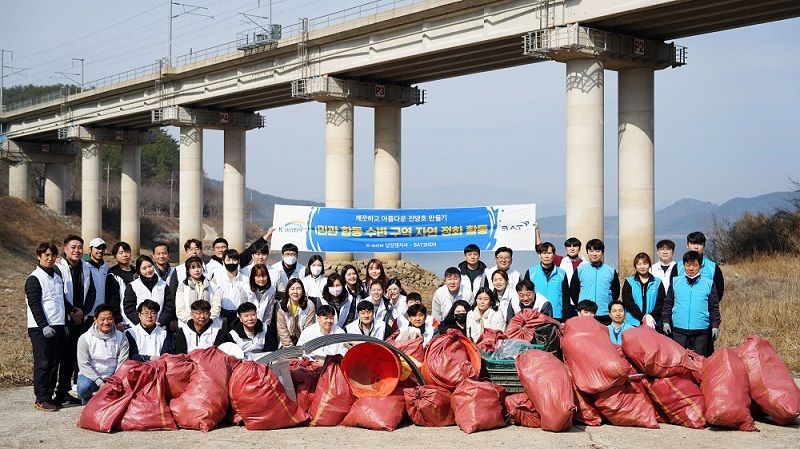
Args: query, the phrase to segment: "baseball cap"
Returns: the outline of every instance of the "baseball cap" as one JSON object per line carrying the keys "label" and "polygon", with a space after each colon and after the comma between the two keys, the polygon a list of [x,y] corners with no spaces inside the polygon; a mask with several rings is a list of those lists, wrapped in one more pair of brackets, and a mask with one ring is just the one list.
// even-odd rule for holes
{"label": "baseball cap", "polygon": [[88,245],[92,248],[98,248],[102,246],[107,246],[106,242],[101,238],[97,237],[97,238],[92,239]]}

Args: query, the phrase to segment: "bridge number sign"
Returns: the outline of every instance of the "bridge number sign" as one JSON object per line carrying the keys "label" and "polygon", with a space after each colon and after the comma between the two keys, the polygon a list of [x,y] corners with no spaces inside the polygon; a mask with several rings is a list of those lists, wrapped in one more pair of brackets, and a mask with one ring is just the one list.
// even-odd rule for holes
{"label": "bridge number sign", "polygon": [[375,97],[380,98],[385,98],[386,93],[386,89],[385,85],[377,85],[376,83],[375,88]]}
{"label": "bridge number sign", "polygon": [[645,53],[645,43],[644,39],[635,38],[633,41],[633,53],[636,55],[644,55]]}
{"label": "bridge number sign", "polygon": [[229,114],[226,112],[221,112],[219,115],[219,122],[222,124],[228,124],[229,122]]}

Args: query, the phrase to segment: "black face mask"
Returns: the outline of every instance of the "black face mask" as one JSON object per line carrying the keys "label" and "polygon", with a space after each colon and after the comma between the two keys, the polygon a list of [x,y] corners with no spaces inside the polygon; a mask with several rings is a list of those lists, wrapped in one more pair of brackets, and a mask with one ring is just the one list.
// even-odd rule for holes
{"label": "black face mask", "polygon": [[454,319],[457,323],[462,324],[466,323],[467,315],[466,313],[458,313],[454,314]]}
{"label": "black face mask", "polygon": [[225,267],[228,272],[234,272],[238,269],[239,265],[238,263],[227,263],[226,262]]}

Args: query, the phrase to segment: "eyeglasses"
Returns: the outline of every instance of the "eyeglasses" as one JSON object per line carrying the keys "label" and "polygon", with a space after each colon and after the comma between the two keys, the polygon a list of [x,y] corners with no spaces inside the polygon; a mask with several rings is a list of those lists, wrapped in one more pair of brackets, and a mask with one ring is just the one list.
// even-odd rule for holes
{"label": "eyeglasses", "polygon": [[141,316],[148,317],[154,317],[156,316],[156,312],[150,311],[143,311],[139,313]]}

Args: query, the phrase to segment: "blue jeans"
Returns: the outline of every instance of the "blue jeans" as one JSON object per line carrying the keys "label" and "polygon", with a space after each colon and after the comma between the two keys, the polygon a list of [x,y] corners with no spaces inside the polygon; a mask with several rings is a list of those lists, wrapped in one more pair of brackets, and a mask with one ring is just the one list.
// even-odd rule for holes
{"label": "blue jeans", "polygon": [[77,393],[79,398],[84,405],[90,400],[94,392],[98,391],[99,389],[95,382],[81,374],[78,374],[77,383]]}

